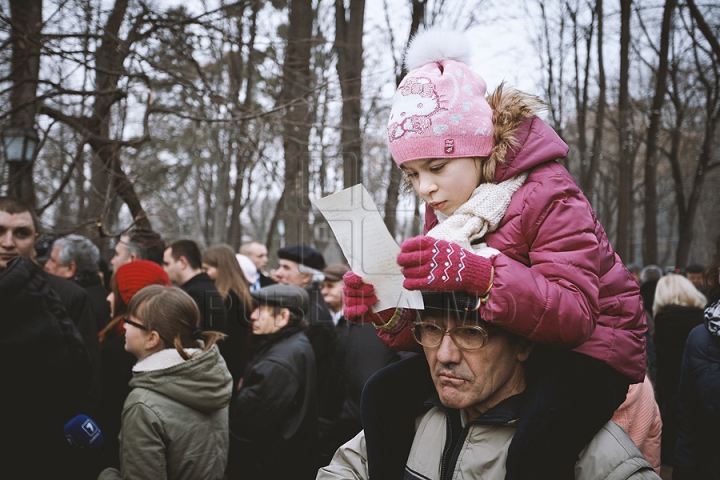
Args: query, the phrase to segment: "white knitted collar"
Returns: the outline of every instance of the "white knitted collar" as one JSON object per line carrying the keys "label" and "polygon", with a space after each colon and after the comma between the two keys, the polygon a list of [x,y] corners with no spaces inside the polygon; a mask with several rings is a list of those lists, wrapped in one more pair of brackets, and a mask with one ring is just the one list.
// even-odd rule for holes
{"label": "white knitted collar", "polygon": [[475,189],[469,200],[462,205],[449,217],[437,211],[438,224],[426,234],[429,236],[457,243],[462,247],[471,250],[471,242],[483,238],[486,234],[495,231],[508,209],[512,196],[526,180],[528,173],[524,172],[499,184],[489,183],[482,184]]}
{"label": "white knitted collar", "polygon": [[[182,363],[185,361],[175,348],[168,348],[147,356],[139,360],[133,367],[133,372],[145,372],[166,369]],[[202,352],[202,349],[196,348],[188,348],[184,351],[191,356]]]}

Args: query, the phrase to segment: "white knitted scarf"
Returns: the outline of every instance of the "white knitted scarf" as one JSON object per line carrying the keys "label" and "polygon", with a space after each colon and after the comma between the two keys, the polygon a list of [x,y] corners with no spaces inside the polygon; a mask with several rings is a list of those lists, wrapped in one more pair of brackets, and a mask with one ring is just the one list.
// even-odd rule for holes
{"label": "white knitted scarf", "polygon": [[450,216],[437,212],[438,224],[427,233],[428,236],[457,243],[462,247],[472,251],[471,241],[483,238],[487,234],[495,230],[506,213],[513,195],[526,180],[528,173],[524,172],[499,184],[487,183],[482,184],[476,188],[469,199]]}

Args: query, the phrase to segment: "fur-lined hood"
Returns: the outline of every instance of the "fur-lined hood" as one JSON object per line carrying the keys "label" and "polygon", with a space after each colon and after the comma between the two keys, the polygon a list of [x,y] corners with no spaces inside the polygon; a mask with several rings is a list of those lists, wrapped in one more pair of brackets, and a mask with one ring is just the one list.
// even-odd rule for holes
{"label": "fur-lined hood", "polygon": [[507,89],[501,84],[487,99],[493,111],[494,146],[489,157],[490,161],[483,166],[483,179],[493,179],[497,184],[543,163],[565,157],[568,151],[568,147],[552,128],[536,116],[546,105],[538,97],[513,89]]}

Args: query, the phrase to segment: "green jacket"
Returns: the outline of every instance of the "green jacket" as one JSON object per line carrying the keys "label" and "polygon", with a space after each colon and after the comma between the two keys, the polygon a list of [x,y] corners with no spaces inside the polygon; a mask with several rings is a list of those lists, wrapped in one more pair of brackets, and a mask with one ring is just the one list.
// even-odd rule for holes
{"label": "green jacket", "polygon": [[[575,469],[576,480],[660,480],[657,475],[622,428],[609,421],[598,433],[582,453]],[[515,430],[515,423],[497,425],[470,424],[454,451],[457,459],[447,479],[503,479],[505,475],[505,462],[509,445]],[[437,480],[441,478],[441,464],[449,425],[444,411],[436,406],[419,418],[415,437],[406,466],[405,479]],[[317,480],[368,480],[366,445],[363,431],[337,450],[330,464],[318,471]]]}
{"label": "green jacket", "polygon": [[125,401],[122,416],[122,428],[119,436],[121,470],[105,469],[97,480],[123,479],[174,480],[214,480],[222,478],[226,466],[229,445],[228,408],[232,387],[232,378],[215,344],[205,354],[196,349],[187,349],[188,353],[195,353],[195,357],[184,362],[175,349],[166,349],[142,359],[135,365],[130,385],[133,389]]}

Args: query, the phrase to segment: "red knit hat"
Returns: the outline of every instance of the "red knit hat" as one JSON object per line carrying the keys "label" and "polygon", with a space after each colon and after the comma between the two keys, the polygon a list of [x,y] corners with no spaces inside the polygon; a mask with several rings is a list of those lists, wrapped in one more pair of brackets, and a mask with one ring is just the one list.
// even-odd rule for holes
{"label": "red knit hat", "polygon": [[146,286],[157,284],[157,285],[170,286],[170,281],[167,274],[161,266],[151,261],[145,260],[137,260],[123,265],[116,271],[116,279],[118,290],[123,301],[128,304],[135,293]]}

